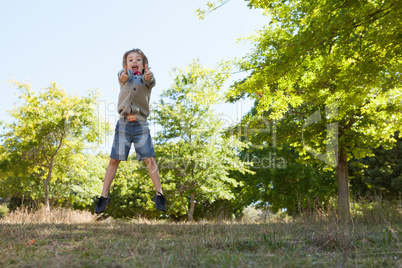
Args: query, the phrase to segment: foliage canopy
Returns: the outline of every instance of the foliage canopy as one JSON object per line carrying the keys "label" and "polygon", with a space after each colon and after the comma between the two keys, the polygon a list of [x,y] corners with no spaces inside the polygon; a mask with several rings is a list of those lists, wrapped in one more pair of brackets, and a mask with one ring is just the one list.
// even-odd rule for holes
{"label": "foliage canopy", "polygon": [[[261,95],[257,108],[260,113],[269,112],[268,118],[282,121],[278,123],[278,128],[285,128],[289,134],[284,136],[283,140],[331,165],[335,162],[338,175],[338,189],[339,207],[343,216],[349,213],[349,187],[347,167],[347,161],[353,157],[360,158],[371,154],[370,147],[377,147],[381,144],[385,148],[391,148],[395,142],[392,134],[401,127],[402,94],[401,85],[402,53],[400,28],[402,17],[402,3],[396,0],[382,1],[357,1],[317,0],[313,1],[301,0],[280,1],[272,0],[249,0],[249,7],[262,9],[271,19],[270,23],[251,38],[255,48],[237,64],[240,70],[251,72],[249,77],[234,84],[229,93],[229,98],[234,102],[247,94],[258,99]],[[326,151],[326,160],[319,152]]]}
{"label": "foliage canopy", "polygon": [[[41,200],[49,207],[49,199],[62,201],[75,202],[80,206],[87,205],[91,202],[90,196],[99,185],[98,175],[95,167],[96,163],[87,163],[86,157],[82,155],[85,149],[91,148],[89,144],[99,142],[108,129],[107,124],[96,114],[97,100],[97,91],[89,92],[89,96],[83,97],[68,95],[65,90],[55,83],[51,83],[50,86],[39,91],[32,90],[29,84],[12,81],[12,83],[19,91],[20,104],[10,111],[10,115],[15,119],[13,123],[2,123],[7,131],[1,138],[3,142],[1,167],[4,174],[2,181],[7,187],[2,188],[2,196],[28,197]],[[85,171],[80,170],[84,167]]]}

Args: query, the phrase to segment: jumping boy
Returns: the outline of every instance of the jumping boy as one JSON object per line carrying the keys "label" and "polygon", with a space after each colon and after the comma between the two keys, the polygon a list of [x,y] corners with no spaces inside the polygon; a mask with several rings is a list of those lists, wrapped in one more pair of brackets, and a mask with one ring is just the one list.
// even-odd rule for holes
{"label": "jumping boy", "polygon": [[118,77],[120,86],[120,90],[118,102],[118,111],[120,118],[117,123],[114,136],[113,146],[111,151],[110,160],[106,172],[102,192],[96,207],[95,212],[99,214],[105,211],[107,206],[110,202],[109,191],[110,186],[115,176],[120,161],[127,161],[129,153],[132,143],[134,143],[137,159],[140,161],[144,160],[148,168],[149,174],[156,190],[156,193],[153,199],[158,210],[165,211],[165,199],[162,191],[158,168],[155,159],[155,154],[150,134],[149,126],[147,120],[150,113],[149,106],[151,91],[155,84],[155,79],[153,74],[148,68],[148,60],[144,53],[139,49],[133,49],[126,52],[123,56],[123,69],[118,72]]}

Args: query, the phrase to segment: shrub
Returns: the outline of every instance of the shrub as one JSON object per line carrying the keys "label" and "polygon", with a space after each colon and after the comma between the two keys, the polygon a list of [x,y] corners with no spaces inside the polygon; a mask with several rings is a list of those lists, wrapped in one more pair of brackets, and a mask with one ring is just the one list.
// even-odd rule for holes
{"label": "shrub", "polygon": [[0,218],[1,218],[7,215],[9,211],[8,207],[5,205],[0,205]]}

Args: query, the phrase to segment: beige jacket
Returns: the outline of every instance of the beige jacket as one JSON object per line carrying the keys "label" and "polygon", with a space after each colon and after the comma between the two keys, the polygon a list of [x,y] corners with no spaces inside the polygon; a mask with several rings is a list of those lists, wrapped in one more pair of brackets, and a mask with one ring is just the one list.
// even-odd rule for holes
{"label": "beige jacket", "polygon": [[120,86],[120,90],[118,102],[118,112],[121,118],[125,118],[125,117],[130,114],[134,115],[138,121],[146,121],[150,113],[149,105],[151,92],[156,83],[154,75],[150,81],[145,81],[144,75],[141,76],[133,75],[132,71],[127,69],[129,77],[128,79],[124,84],[120,79],[120,73],[125,70],[123,69],[118,72],[118,78]]}

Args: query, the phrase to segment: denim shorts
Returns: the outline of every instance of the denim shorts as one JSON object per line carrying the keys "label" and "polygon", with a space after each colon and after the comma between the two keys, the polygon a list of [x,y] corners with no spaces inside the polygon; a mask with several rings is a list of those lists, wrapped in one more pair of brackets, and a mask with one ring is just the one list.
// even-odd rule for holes
{"label": "denim shorts", "polygon": [[133,142],[136,153],[137,159],[140,161],[150,157],[155,157],[155,154],[150,134],[149,125],[147,121],[139,122],[141,121],[131,121],[119,119],[116,125],[113,144],[112,150],[109,158],[125,161],[128,159],[129,152],[131,148]]}

